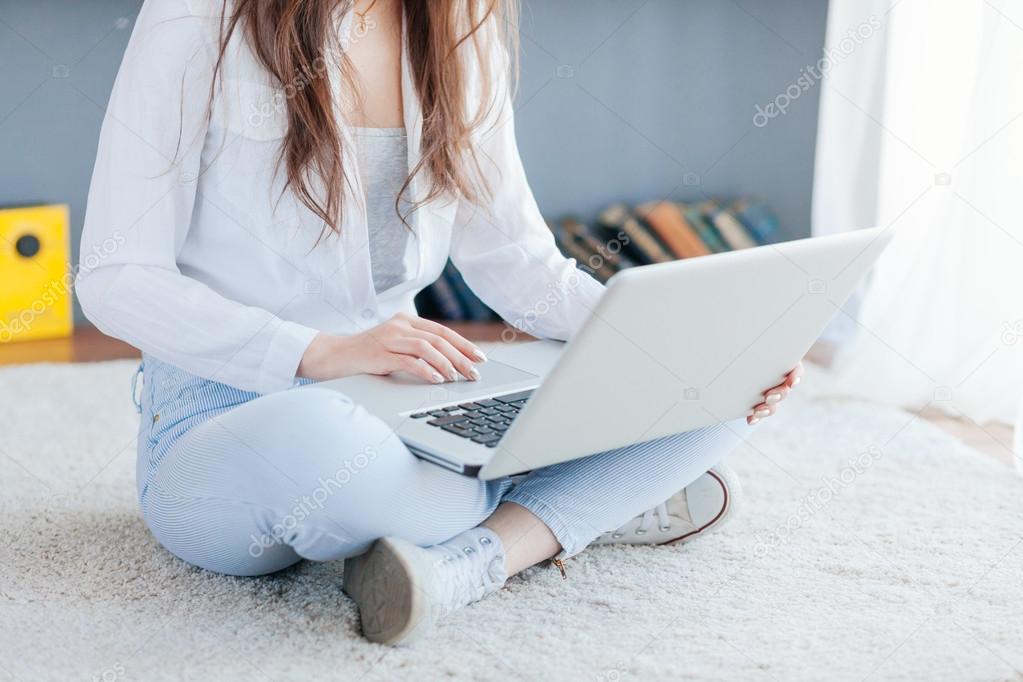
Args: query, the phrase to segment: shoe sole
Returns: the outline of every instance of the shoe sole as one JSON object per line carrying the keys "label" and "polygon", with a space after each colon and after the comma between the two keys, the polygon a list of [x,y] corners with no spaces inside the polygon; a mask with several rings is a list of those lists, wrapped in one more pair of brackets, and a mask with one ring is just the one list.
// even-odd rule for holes
{"label": "shoe sole", "polygon": [[[659,544],[662,546],[667,546],[679,544],[691,539],[698,534],[708,531],[714,527],[723,524],[734,509],[734,501],[736,500],[740,484],[737,476],[729,470],[721,469],[710,469],[707,473],[720,485],[724,498],[721,510],[709,521],[702,526],[679,537]],[[734,496],[731,491],[735,491]]]}
{"label": "shoe sole", "polygon": [[359,610],[363,636],[370,641],[386,645],[409,644],[430,629],[430,611],[426,597],[414,582],[413,576],[417,574],[413,552],[400,540],[385,538],[375,542],[367,553],[345,561],[343,589],[355,602]]}

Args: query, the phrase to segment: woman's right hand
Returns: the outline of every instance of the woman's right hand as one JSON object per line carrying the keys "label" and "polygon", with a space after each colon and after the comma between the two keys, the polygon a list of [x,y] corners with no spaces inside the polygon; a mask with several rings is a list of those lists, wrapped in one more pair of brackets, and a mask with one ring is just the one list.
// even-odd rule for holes
{"label": "woman's right hand", "polygon": [[459,374],[470,380],[479,380],[480,374],[473,364],[485,362],[487,358],[480,349],[460,335],[443,325],[416,316],[399,313],[386,322],[364,332],[350,336],[335,336],[322,333],[316,336],[303,355],[297,373],[298,377],[319,380],[329,380],[360,374],[386,375],[401,371],[415,375],[431,383],[442,383],[457,380]]}

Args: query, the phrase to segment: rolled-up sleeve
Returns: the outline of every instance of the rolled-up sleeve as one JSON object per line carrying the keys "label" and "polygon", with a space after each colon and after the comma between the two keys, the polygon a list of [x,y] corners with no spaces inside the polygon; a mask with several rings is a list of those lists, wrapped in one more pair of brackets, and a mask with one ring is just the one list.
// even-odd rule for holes
{"label": "rolled-up sleeve", "polygon": [[281,319],[273,312],[227,299],[203,283],[180,272],[175,261],[190,228],[202,163],[202,149],[208,123],[207,113],[217,47],[208,17],[198,16],[184,0],[148,0],[144,3],[117,77],[102,128],[83,232],[75,290],[86,315],[98,328],[191,373],[252,391],[267,393],[293,386],[299,361],[318,330]]}

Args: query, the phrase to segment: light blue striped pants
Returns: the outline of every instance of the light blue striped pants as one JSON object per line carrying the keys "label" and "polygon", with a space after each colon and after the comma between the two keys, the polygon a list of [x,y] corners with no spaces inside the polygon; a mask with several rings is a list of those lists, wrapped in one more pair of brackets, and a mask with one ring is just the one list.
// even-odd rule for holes
{"label": "light blue striped pants", "polygon": [[486,482],[457,474],[417,459],[382,421],[337,392],[309,386],[263,396],[190,375],[152,357],[146,357],[139,407],[141,414],[137,476],[140,503],[147,524],[163,547],[189,563],[215,572],[236,575],[260,575],[280,570],[304,558],[319,561],[336,560],[361,553],[380,536],[398,536],[421,546],[439,543],[483,522],[502,501],[512,501],[530,510],[553,530],[567,557],[578,552],[602,532],[613,529],[692,482],[735,447],[745,426],[741,421],[688,432],[536,470],[514,485],[510,479]]}

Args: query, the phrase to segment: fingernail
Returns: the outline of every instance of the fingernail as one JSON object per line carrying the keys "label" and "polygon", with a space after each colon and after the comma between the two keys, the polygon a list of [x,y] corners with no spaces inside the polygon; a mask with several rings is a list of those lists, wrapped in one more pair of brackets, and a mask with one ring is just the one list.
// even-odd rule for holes
{"label": "fingernail", "polygon": [[802,376],[798,376],[793,379],[792,384],[793,387],[801,383],[802,380]]}
{"label": "fingernail", "polygon": [[753,417],[748,420],[748,425],[753,425],[759,422],[761,420],[757,417]]}
{"label": "fingernail", "polygon": [[782,398],[780,393],[771,393],[766,396],[765,402],[769,404],[775,404],[781,401]]}
{"label": "fingernail", "polygon": [[453,382],[458,380],[458,375],[456,371],[452,370],[450,374],[448,376],[448,380]]}
{"label": "fingernail", "polygon": [[767,408],[762,408],[754,411],[754,416],[758,418],[763,418],[769,416],[770,412]]}
{"label": "fingernail", "polygon": [[476,381],[480,380],[481,376],[480,372],[474,367],[469,370],[470,376],[472,380]]}
{"label": "fingernail", "polygon": [[487,362],[487,356],[483,352],[483,351],[478,348],[474,347],[473,352],[476,358],[480,362]]}
{"label": "fingernail", "polygon": [[444,383],[445,380],[443,376],[438,372],[434,372],[432,376],[434,383]]}

